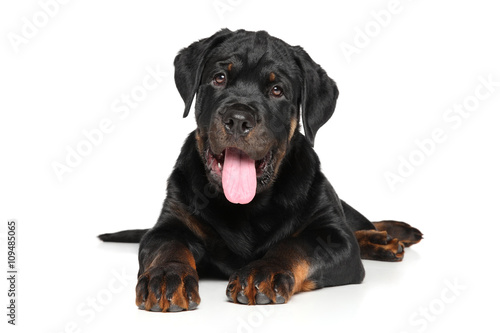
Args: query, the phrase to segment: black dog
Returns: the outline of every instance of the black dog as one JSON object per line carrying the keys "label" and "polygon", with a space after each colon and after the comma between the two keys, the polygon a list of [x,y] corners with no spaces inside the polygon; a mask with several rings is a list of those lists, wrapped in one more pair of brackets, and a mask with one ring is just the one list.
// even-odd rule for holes
{"label": "black dog", "polygon": [[[316,132],[333,114],[338,94],[337,86],[301,47],[293,47],[263,31],[255,32],[222,30],[183,49],[175,59],[175,83],[185,103],[184,117],[188,115],[193,100],[196,94],[195,114],[198,127],[187,138],[168,182],[166,198],[158,222],[151,230],[133,230],[99,236],[103,241],[140,242],[136,304],[142,309],[154,311],[171,311],[192,310],[199,305],[198,277],[208,274],[229,277],[227,295],[230,301],[248,304],[286,303],[294,293],[330,286],[359,283],[365,278],[361,258],[391,261],[402,261],[405,247],[419,242],[423,236],[418,230],[402,222],[388,221],[373,223],[338,198],[331,185],[320,170],[320,163],[312,147]],[[305,136],[298,129],[300,108]]]}

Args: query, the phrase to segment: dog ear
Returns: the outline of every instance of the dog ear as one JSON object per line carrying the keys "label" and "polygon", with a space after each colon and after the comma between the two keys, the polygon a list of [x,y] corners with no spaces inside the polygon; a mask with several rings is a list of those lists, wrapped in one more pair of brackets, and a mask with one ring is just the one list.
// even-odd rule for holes
{"label": "dog ear", "polygon": [[232,32],[227,29],[222,29],[210,37],[201,40],[193,43],[179,52],[174,61],[175,73],[175,82],[178,90],[185,103],[185,108],[183,117],[186,117],[189,113],[193,99],[199,87],[207,55],[213,48],[224,41]]}
{"label": "dog ear", "polygon": [[298,46],[294,48],[296,60],[302,73],[302,86],[301,99],[302,119],[306,138],[311,145],[314,145],[314,141],[316,134],[320,127],[324,125],[330,118],[334,112],[339,92],[336,84],[318,64],[314,62],[306,52],[302,48]]}

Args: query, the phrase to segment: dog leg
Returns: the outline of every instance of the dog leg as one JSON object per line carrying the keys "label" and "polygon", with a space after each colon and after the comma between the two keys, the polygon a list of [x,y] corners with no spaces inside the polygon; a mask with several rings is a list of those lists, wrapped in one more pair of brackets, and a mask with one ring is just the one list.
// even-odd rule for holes
{"label": "dog leg", "polygon": [[360,283],[364,277],[364,271],[354,239],[350,239],[347,233],[345,238],[337,231],[326,230],[320,231],[316,230],[315,233],[302,233],[298,236],[287,239],[272,247],[262,259],[253,262],[232,274],[226,292],[228,299],[233,302],[252,305],[274,303],[278,304],[287,302],[293,294],[329,286],[356,283]]}

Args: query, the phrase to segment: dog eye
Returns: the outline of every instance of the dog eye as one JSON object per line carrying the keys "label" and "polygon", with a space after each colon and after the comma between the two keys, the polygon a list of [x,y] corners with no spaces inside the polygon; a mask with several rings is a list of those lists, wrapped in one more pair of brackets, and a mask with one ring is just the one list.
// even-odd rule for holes
{"label": "dog eye", "polygon": [[283,96],[283,89],[279,86],[273,86],[271,90],[271,95],[274,97],[279,97]]}
{"label": "dog eye", "polygon": [[226,75],[223,73],[217,73],[213,78],[213,84],[216,86],[221,86],[225,85],[226,81]]}

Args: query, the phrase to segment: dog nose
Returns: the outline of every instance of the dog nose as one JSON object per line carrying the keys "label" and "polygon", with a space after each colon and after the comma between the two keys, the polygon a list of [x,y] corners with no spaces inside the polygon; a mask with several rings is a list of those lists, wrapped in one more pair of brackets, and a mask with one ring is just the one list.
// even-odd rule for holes
{"label": "dog nose", "polygon": [[246,136],[256,125],[256,120],[252,112],[246,107],[240,107],[236,106],[232,107],[225,112],[222,118],[226,132],[231,134],[237,138],[242,136]]}

